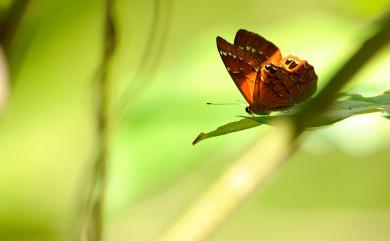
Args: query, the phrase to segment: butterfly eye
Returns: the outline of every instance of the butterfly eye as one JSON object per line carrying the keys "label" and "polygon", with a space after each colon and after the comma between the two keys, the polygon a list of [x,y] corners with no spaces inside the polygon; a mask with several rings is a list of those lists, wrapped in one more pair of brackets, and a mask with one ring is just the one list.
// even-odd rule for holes
{"label": "butterfly eye", "polygon": [[289,58],[290,59],[288,59],[285,61],[285,65],[289,65],[293,60]]}
{"label": "butterfly eye", "polygon": [[295,68],[299,63],[297,61],[293,61],[293,63],[292,61],[288,68],[291,69]]}
{"label": "butterfly eye", "polygon": [[274,75],[276,73],[277,69],[273,66],[269,64],[266,64],[264,67],[267,73],[271,75]]}
{"label": "butterfly eye", "polygon": [[272,75],[276,73],[277,69],[275,67],[271,67],[270,71],[270,75],[271,73]]}
{"label": "butterfly eye", "polygon": [[248,105],[245,109],[246,113],[253,115],[251,109],[250,111],[250,107]]}

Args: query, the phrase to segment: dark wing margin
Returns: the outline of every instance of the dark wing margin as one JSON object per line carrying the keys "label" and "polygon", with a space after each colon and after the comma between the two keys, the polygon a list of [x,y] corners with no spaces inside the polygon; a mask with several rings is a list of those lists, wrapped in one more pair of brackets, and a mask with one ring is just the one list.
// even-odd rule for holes
{"label": "dark wing margin", "polygon": [[278,47],[258,34],[248,31],[244,29],[241,29],[237,31],[234,42],[234,45],[243,50],[248,54],[252,56],[260,64],[266,61],[271,62],[277,66],[282,58],[281,53]]}
{"label": "dark wing margin", "polygon": [[253,93],[255,85],[256,77],[259,70],[260,66],[253,57],[247,54],[241,49],[220,37],[216,37],[217,46],[218,50],[221,57],[227,70],[238,88],[250,106],[254,103],[253,97]]}

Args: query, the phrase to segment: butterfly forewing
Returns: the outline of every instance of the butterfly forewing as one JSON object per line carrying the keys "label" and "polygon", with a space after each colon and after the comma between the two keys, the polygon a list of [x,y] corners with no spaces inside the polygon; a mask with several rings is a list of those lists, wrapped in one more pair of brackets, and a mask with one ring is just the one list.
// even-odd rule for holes
{"label": "butterfly forewing", "polygon": [[266,61],[271,62],[278,65],[282,57],[280,51],[277,46],[276,46],[271,42],[265,39],[259,35],[255,33],[242,29],[237,31],[234,42],[234,45],[242,49],[248,54],[255,58],[258,63],[261,64]]}
{"label": "butterfly forewing", "polygon": [[240,91],[246,100],[250,105],[254,104],[253,95],[257,73],[259,70],[260,66],[253,57],[247,54],[241,49],[229,43],[221,37],[217,37],[217,44],[218,50],[224,63],[227,70]]}

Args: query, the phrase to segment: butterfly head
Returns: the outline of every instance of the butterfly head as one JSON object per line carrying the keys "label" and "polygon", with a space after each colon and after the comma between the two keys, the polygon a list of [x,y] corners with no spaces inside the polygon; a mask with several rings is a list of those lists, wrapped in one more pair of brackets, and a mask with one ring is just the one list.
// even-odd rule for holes
{"label": "butterfly head", "polygon": [[265,63],[263,66],[264,70],[268,75],[273,76],[275,75],[278,69],[277,68],[275,65],[269,63]]}
{"label": "butterfly head", "polygon": [[252,114],[252,110],[251,112],[250,106],[246,106],[245,109],[246,113],[250,114],[251,116]]}
{"label": "butterfly head", "polygon": [[267,110],[261,107],[259,107],[248,105],[245,109],[246,113],[250,114],[250,115],[254,116],[254,114],[261,115],[268,115],[272,112],[269,110]]}

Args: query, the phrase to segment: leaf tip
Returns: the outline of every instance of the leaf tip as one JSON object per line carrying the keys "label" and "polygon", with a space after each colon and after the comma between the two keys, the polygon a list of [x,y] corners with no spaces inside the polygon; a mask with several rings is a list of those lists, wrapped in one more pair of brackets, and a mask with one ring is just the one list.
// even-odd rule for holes
{"label": "leaf tip", "polygon": [[194,145],[198,143],[199,142],[204,139],[205,133],[201,132],[192,143],[192,145]]}

